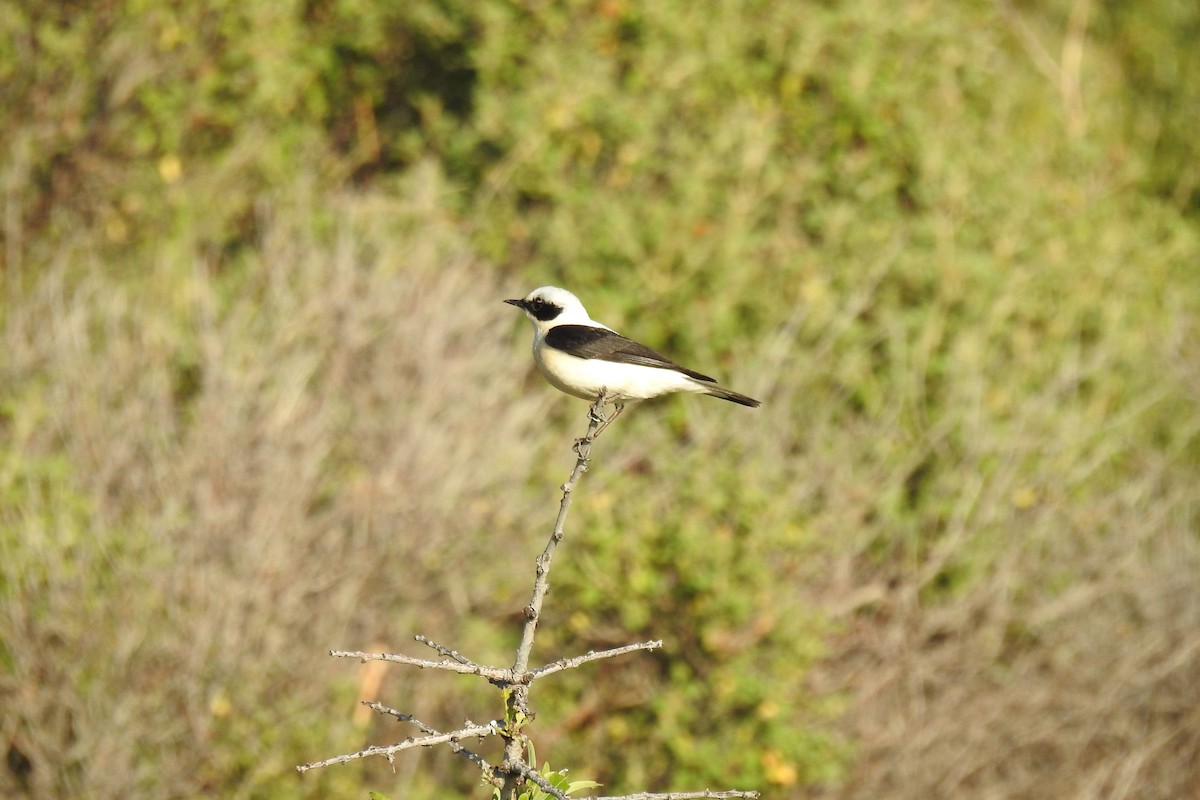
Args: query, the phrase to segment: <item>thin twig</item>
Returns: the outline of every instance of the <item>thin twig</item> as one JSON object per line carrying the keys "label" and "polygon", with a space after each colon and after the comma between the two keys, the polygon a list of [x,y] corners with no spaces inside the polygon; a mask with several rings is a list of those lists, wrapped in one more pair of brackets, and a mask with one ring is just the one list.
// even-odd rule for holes
{"label": "thin twig", "polygon": [[[661,648],[662,640],[643,642],[562,659],[532,670],[528,666],[542,605],[549,588],[548,574],[555,549],[564,538],[565,524],[576,484],[588,468],[592,443],[623,410],[620,404],[607,419],[603,413],[608,397],[603,389],[590,408],[588,433],[573,445],[578,459],[567,482],[561,486],[563,494],[552,534],[542,554],[536,560],[537,570],[532,598],[525,610],[525,623],[513,668],[505,669],[477,664],[454,650],[418,634],[414,638],[442,655],[444,660],[434,661],[396,654],[353,651],[330,651],[332,656],[399,663],[417,667],[477,675],[506,690],[506,718],[481,726],[467,721],[464,728],[444,734],[408,714],[374,701],[363,701],[372,710],[412,724],[425,734],[388,746],[370,746],[360,751],[298,766],[300,772],[378,755],[392,762],[396,753],[409,749],[444,744],[479,767],[486,781],[500,789],[500,796],[506,800],[516,797],[522,779],[531,782],[558,800],[570,799],[525,761],[525,746],[528,740],[521,727],[533,716],[527,706],[529,685],[538,678],[595,661],[641,650]],[[595,797],[588,800],[752,800],[761,796],[755,791],[702,791],[691,792],[651,793]],[[496,767],[458,742],[461,738],[493,736],[500,735],[505,741],[503,765]]]}
{"label": "thin twig", "polygon": [[563,494],[552,534],[543,552],[536,560],[536,580],[531,601],[524,611],[526,619],[513,668],[513,673],[524,673],[527,669],[544,598],[549,588],[548,575],[555,549],[564,537],[565,524],[576,484],[584,472],[588,469],[591,446],[598,434],[611,420],[604,418],[603,411],[607,396],[606,390],[602,390],[589,410],[589,426],[586,436],[575,443],[576,464],[568,480],[561,487]]}
{"label": "thin twig", "polygon": [[332,657],[355,658],[364,662],[374,660],[405,664],[423,669],[428,668],[481,676],[494,683],[513,683],[513,674],[511,670],[477,664],[465,660],[461,661],[445,660],[436,661],[414,658],[398,654],[384,653],[370,653],[359,651],[329,651]]}
{"label": "thin twig", "polygon": [[417,641],[433,649],[442,655],[450,658],[464,665],[473,666],[478,666],[473,662],[454,650],[431,640],[422,635],[418,634],[412,637]]}
{"label": "thin twig", "polygon": [[[573,449],[577,456],[576,463],[567,481],[561,488],[563,494],[553,531],[542,554],[536,559],[536,571],[534,587],[530,603],[525,609],[525,622],[512,670],[514,676],[528,677],[528,665],[544,598],[549,589],[548,574],[556,547],[564,538],[565,525],[575,486],[589,465],[591,447],[597,436],[615,417],[604,417],[604,408],[607,401],[607,389],[601,389],[588,412],[589,425],[585,436],[575,442]],[[501,734],[505,740],[504,757],[504,769],[508,772],[500,792],[501,800],[517,800],[520,776],[519,767],[524,765],[524,743],[526,738],[520,729],[523,721],[529,718],[528,685],[513,686],[506,696],[506,719],[517,723]]]}
{"label": "thin twig", "polygon": [[[498,775],[498,770],[480,755],[464,747],[455,740],[451,740],[447,743],[453,752],[466,758],[476,764],[484,774],[485,780],[494,785],[499,786],[502,782]],[[392,716],[402,721],[410,723],[428,735],[441,735],[439,731],[430,726],[411,715],[386,706],[376,701],[363,701],[364,705],[379,713]],[[465,725],[469,727],[474,727],[474,723],[467,719]],[[490,724],[494,728],[500,723],[494,722]]]}
{"label": "thin twig", "polygon": [[532,683],[536,679],[561,671],[575,668],[592,661],[619,656],[624,654],[641,650],[654,650],[662,647],[662,640],[654,640],[601,651],[590,651],[584,655],[562,659],[532,670],[528,671],[528,683]]}
{"label": "thin twig", "polygon": [[569,800],[568,796],[562,791],[554,786],[545,778],[533,768],[523,762],[511,764],[513,769],[548,793],[552,795],[559,800]]}
{"label": "thin twig", "polygon": [[377,755],[385,757],[390,761],[396,753],[409,749],[453,742],[463,738],[477,737],[481,738],[498,732],[492,725],[474,725],[453,732],[410,738],[389,746],[372,746],[357,752],[334,757],[321,761],[300,765],[295,768],[302,773],[312,769],[319,768]]}

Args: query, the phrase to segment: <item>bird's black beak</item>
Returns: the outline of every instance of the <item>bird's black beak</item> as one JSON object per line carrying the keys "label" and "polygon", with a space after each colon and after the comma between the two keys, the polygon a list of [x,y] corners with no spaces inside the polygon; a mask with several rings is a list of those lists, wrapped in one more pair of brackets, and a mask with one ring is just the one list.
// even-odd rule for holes
{"label": "bird's black beak", "polygon": [[503,302],[515,306],[524,310],[525,304],[523,299],[507,299]]}

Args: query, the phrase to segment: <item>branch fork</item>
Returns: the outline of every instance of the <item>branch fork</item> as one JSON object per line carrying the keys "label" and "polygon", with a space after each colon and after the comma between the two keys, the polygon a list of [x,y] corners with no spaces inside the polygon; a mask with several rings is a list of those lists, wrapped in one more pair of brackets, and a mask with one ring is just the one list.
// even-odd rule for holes
{"label": "branch fork", "polygon": [[[639,651],[662,648],[662,640],[647,641],[561,659],[530,670],[529,662],[544,599],[549,589],[548,577],[556,547],[565,539],[565,525],[575,486],[589,467],[591,448],[597,437],[612,424],[624,409],[624,404],[613,400],[614,411],[606,417],[604,410],[611,398],[603,388],[589,409],[587,434],[572,444],[577,460],[568,480],[561,486],[562,496],[554,528],[542,553],[537,558],[532,598],[524,610],[525,619],[513,666],[508,668],[478,664],[455,650],[418,634],[413,638],[443,656],[438,660],[422,659],[399,654],[355,651],[330,651],[330,656],[390,662],[481,677],[501,689],[505,703],[505,718],[480,725],[467,720],[461,728],[443,733],[410,715],[371,700],[363,703],[374,711],[414,725],[424,735],[411,737],[389,746],[370,746],[355,752],[297,766],[300,772],[378,755],[393,763],[396,753],[419,747],[448,746],[455,753],[473,762],[482,772],[483,780],[498,789],[500,800],[517,800],[522,783],[531,782],[558,800],[570,799],[525,760],[528,740],[522,729],[535,716],[528,706],[528,690],[537,679],[596,661]],[[756,791],[713,791],[708,789],[696,792],[646,793],[598,798],[592,800],[679,800],[759,798]],[[462,739],[481,738],[497,735],[505,741],[502,763],[498,767],[461,744]]]}

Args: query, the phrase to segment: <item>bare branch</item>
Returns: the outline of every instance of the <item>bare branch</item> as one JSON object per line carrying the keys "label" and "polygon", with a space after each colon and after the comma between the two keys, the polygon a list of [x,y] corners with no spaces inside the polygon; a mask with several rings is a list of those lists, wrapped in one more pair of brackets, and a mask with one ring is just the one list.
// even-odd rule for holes
{"label": "bare branch", "polygon": [[559,800],[569,800],[568,796],[563,792],[555,787],[545,778],[533,768],[522,762],[510,764],[513,769],[548,793],[552,795]]}
{"label": "bare branch", "polygon": [[329,651],[332,657],[355,658],[364,661],[376,660],[410,665],[423,669],[428,668],[481,676],[494,683],[514,683],[512,670],[475,664],[465,659],[458,661],[445,659],[438,661],[414,658],[398,654],[384,653],[368,653],[360,651]]}
{"label": "bare branch", "polygon": [[362,704],[381,714],[392,716],[403,722],[409,722],[427,734],[435,735],[439,732],[422,722],[418,720],[413,716],[384,705],[376,701],[362,701]]}
{"label": "bare branch", "polygon": [[662,647],[662,640],[654,640],[601,651],[590,651],[584,655],[568,658],[564,658],[528,672],[528,683],[532,683],[536,679],[561,671],[575,668],[592,661],[614,657],[641,650],[654,650]]}
{"label": "bare branch", "polygon": [[391,761],[395,753],[417,747],[424,747],[455,742],[459,739],[473,737],[484,737],[497,733],[496,728],[491,725],[474,725],[453,732],[406,739],[401,742],[387,746],[372,746],[357,752],[297,766],[296,770],[302,773],[312,769],[338,764],[343,764],[350,761],[377,755],[385,757]]}
{"label": "bare branch", "polygon": [[[556,547],[564,538],[565,524],[575,486],[588,467],[592,443],[620,412],[620,404],[611,417],[606,418],[603,413],[607,398],[607,389],[601,389],[588,412],[589,425],[585,436],[575,442],[573,449],[577,456],[577,461],[567,481],[561,488],[563,494],[553,531],[542,553],[536,560],[535,583],[530,603],[525,609],[525,620],[512,671],[513,675],[529,681],[528,665],[544,598],[549,589],[548,575]],[[517,767],[524,764],[523,738],[518,729],[505,735],[504,768],[508,773],[501,788],[501,800],[516,800],[518,793],[519,774],[513,774]],[[506,696],[506,719],[528,719],[528,685],[514,687]]]}
{"label": "bare branch", "polygon": [[565,524],[575,486],[582,475],[588,468],[591,446],[597,435],[616,417],[606,418],[603,413],[607,398],[607,390],[601,390],[596,400],[589,409],[589,427],[585,437],[575,442],[576,464],[568,480],[561,487],[563,494],[552,534],[543,552],[536,560],[537,569],[534,589],[530,604],[525,609],[526,620],[513,668],[514,673],[524,673],[527,669],[543,601],[549,588],[548,575],[555,549],[564,537]]}
{"label": "bare branch", "polygon": [[[564,539],[565,523],[577,483],[589,466],[591,447],[597,437],[614,421],[624,407],[618,404],[610,417],[603,416],[608,394],[602,389],[588,411],[589,425],[585,437],[575,442],[576,463],[562,490],[560,506],[551,537],[536,562],[536,575],[532,597],[525,611],[525,620],[513,667],[508,669],[477,664],[453,649],[417,634],[414,639],[441,654],[442,660],[435,661],[396,654],[353,651],[331,651],[330,656],[372,661],[381,661],[480,676],[504,690],[505,718],[486,725],[477,725],[468,720],[463,728],[449,733],[440,732],[410,715],[374,701],[363,701],[370,709],[416,726],[425,735],[411,738],[389,746],[370,746],[360,751],[298,766],[300,772],[378,755],[393,761],[395,754],[404,750],[444,744],[479,767],[486,782],[498,788],[501,799],[516,799],[524,782],[532,783],[557,800],[569,800],[568,795],[524,760],[528,739],[521,729],[533,716],[527,704],[529,688],[534,680],[593,662],[643,650],[662,648],[662,640],[647,641],[561,659],[531,670],[528,666],[544,599],[549,589],[548,574],[557,545]],[[587,800],[753,800],[761,796],[755,791],[707,791],[652,793],[594,797]],[[503,763],[497,767],[459,743],[461,738],[490,736],[499,735],[504,741]]]}
{"label": "bare branch", "polygon": [[461,664],[471,666],[479,666],[456,651],[431,640],[422,635],[418,634],[413,636],[415,640],[433,649],[442,655],[450,658]]}
{"label": "bare branch", "polygon": [[[481,756],[474,752],[464,747],[455,740],[451,740],[447,743],[451,750],[476,764],[484,774],[486,780],[494,785],[500,785],[501,781],[497,776],[498,770]],[[379,713],[392,716],[401,721],[411,723],[423,732],[429,735],[442,735],[437,730],[411,715],[386,706],[376,701],[363,701],[364,705]],[[477,727],[468,719],[465,724],[468,728]],[[499,723],[493,722],[493,728]]]}

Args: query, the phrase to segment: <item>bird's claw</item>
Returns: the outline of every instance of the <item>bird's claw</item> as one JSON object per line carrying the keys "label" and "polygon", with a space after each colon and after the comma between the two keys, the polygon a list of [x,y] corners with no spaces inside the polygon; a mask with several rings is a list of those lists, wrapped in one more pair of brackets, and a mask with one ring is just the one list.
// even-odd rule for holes
{"label": "bird's claw", "polygon": [[592,418],[593,422],[599,426],[590,435],[592,439],[596,438],[601,433],[619,416],[624,409],[624,404],[618,402],[614,404],[614,410],[612,414],[606,417],[601,416],[598,420],[594,415]]}

